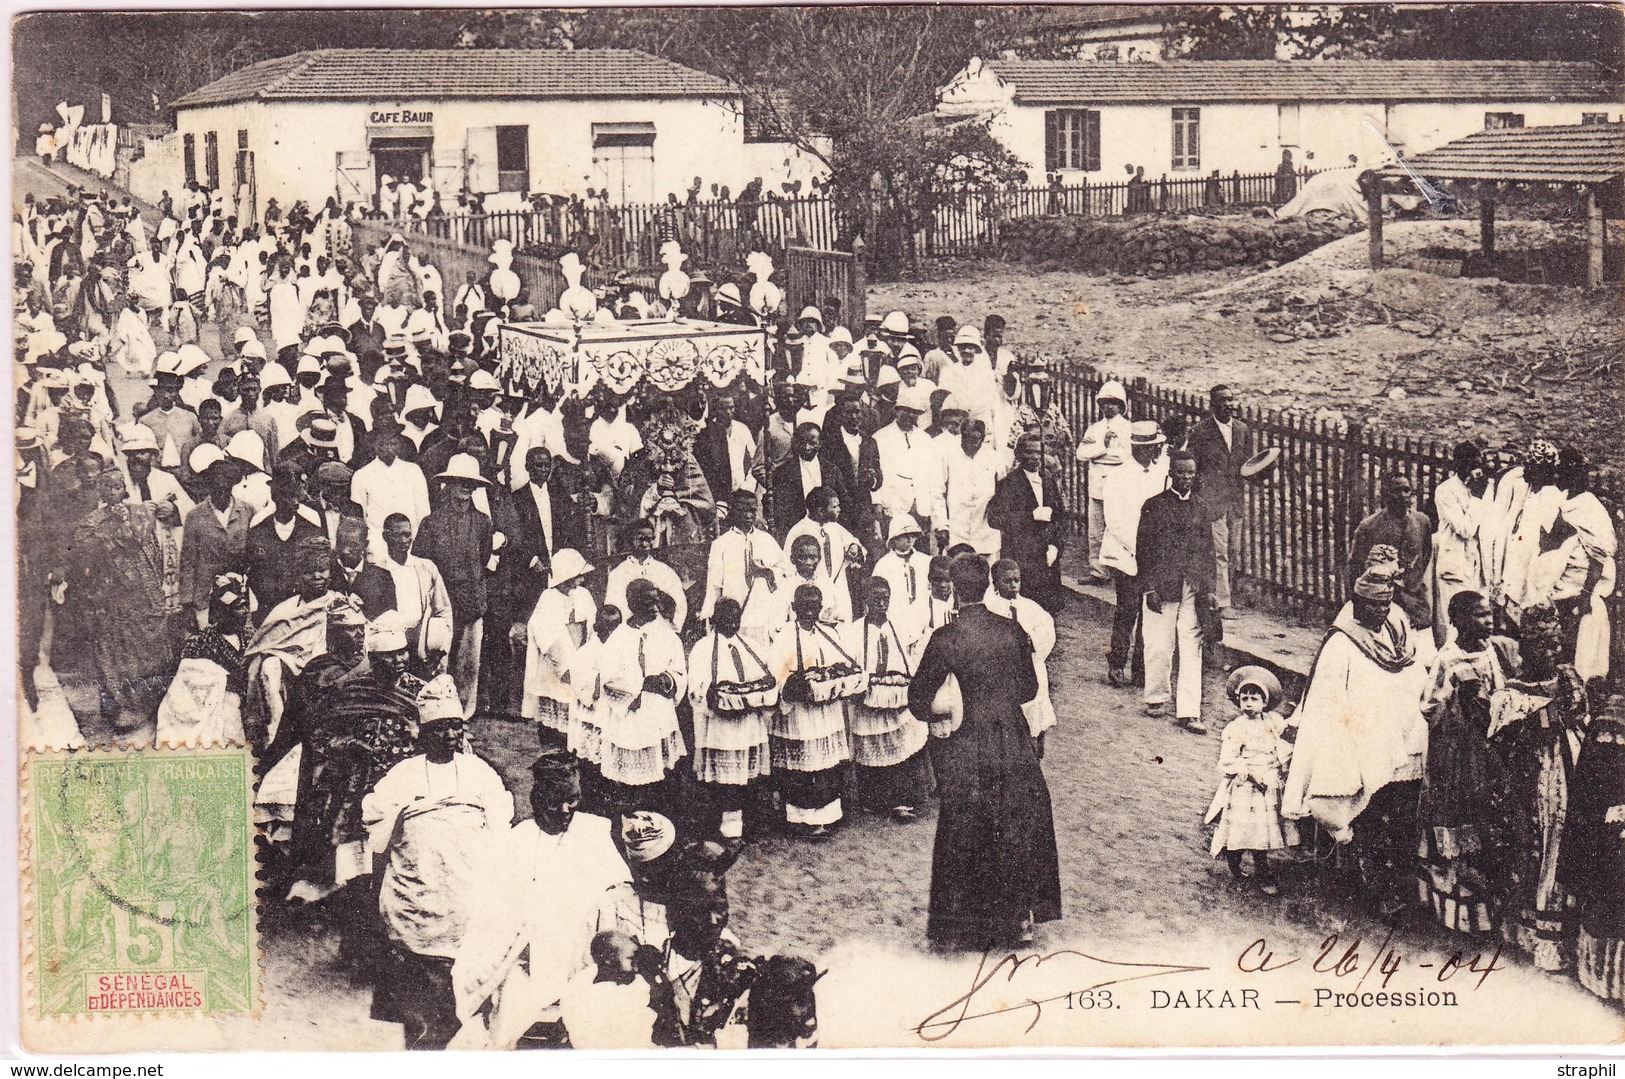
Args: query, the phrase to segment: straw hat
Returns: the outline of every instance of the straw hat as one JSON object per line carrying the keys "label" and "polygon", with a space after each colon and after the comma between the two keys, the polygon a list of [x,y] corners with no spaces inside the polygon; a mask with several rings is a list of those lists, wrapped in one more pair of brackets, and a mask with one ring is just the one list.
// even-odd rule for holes
{"label": "straw hat", "polygon": [[930,411],[930,396],[924,386],[917,385],[911,387],[906,385],[900,390],[896,404],[896,408],[912,410],[923,414]]}
{"label": "straw hat", "polygon": [[312,420],[300,438],[308,445],[316,448],[333,449],[339,447],[337,425],[330,419],[322,416]]}
{"label": "straw hat", "polygon": [[1130,431],[1130,438],[1131,446],[1151,446],[1164,444],[1166,439],[1158,423],[1151,420],[1133,421]]}

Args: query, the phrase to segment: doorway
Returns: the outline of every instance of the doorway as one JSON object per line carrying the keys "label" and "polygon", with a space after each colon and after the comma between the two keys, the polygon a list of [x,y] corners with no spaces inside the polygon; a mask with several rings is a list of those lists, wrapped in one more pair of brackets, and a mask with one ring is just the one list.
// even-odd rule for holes
{"label": "doorway", "polygon": [[640,123],[593,124],[594,160],[594,177],[599,187],[607,190],[608,200],[621,205],[654,202],[654,124]]}
{"label": "doorway", "polygon": [[370,145],[375,171],[374,181],[377,188],[381,188],[383,176],[388,176],[397,181],[409,181],[420,188],[427,172],[429,156],[432,146],[432,138],[373,138]]}

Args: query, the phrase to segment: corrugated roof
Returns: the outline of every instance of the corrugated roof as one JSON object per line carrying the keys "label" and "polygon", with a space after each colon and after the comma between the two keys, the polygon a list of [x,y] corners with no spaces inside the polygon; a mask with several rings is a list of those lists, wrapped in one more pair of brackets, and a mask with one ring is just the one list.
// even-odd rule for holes
{"label": "corrugated roof", "polygon": [[413,50],[361,49],[327,49],[298,53],[252,65],[188,93],[173,103],[177,109],[252,100],[348,99],[379,100],[461,98],[694,97],[735,96],[724,80],[639,51],[612,49],[590,50],[471,49]]}
{"label": "corrugated roof", "polygon": [[[1503,129],[1480,132],[1406,159],[1411,169],[1424,178],[1522,182],[1601,183],[1625,173],[1625,123]],[[1396,165],[1383,170],[1383,176],[1403,177],[1406,173]]]}
{"label": "corrugated roof", "polygon": [[1151,103],[1366,101],[1620,101],[1625,92],[1592,63],[1496,61],[1177,61],[1157,63],[1108,63],[1074,60],[996,60],[987,64],[1002,80],[1013,85],[1016,102],[1031,105]]}

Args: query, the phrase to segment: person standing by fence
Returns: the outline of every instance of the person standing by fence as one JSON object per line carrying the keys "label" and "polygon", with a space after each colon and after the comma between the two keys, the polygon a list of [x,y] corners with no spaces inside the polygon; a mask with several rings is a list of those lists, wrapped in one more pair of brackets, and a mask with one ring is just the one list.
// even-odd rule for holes
{"label": "person standing by fence", "polygon": [[1145,713],[1152,717],[1165,715],[1177,660],[1178,678],[1173,690],[1175,723],[1201,735],[1207,731],[1201,720],[1202,610],[1213,602],[1213,534],[1201,505],[1193,495],[1198,465],[1190,453],[1181,450],[1170,457],[1169,489],[1145,501],[1140,514],[1135,547],[1143,607],[1141,615],[1146,654]]}
{"label": "person standing by fence", "polygon": [[1102,542],[1105,530],[1104,502],[1108,483],[1126,461],[1125,451],[1130,441],[1130,423],[1127,396],[1120,382],[1113,380],[1105,382],[1095,396],[1101,417],[1087,428],[1076,452],[1077,460],[1088,464],[1088,551],[1089,567],[1088,584],[1106,583],[1107,576],[1101,560]]}
{"label": "person standing by fence", "polygon": [[1232,601],[1231,572],[1240,559],[1245,513],[1240,468],[1251,452],[1251,427],[1236,416],[1236,395],[1228,385],[1218,384],[1210,392],[1210,411],[1190,432],[1188,445],[1196,466],[1195,500],[1211,523],[1214,558],[1213,593],[1221,617],[1229,618]]}

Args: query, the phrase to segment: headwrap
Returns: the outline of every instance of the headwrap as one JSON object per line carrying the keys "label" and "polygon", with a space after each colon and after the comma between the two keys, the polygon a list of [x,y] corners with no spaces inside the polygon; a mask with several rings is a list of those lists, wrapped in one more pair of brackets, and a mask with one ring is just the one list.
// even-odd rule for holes
{"label": "headwrap", "polygon": [[1377,602],[1391,602],[1395,594],[1394,574],[1388,571],[1387,563],[1369,567],[1354,584],[1353,593],[1356,598]]}
{"label": "headwrap", "polygon": [[1559,458],[1559,451],[1555,444],[1545,439],[1535,439],[1529,445],[1526,458],[1526,463],[1553,466],[1557,465]]}
{"label": "headwrap", "polygon": [[224,607],[231,607],[243,596],[247,594],[248,587],[246,578],[242,573],[230,572],[215,576],[212,583],[211,603]]}
{"label": "headwrap", "polygon": [[416,699],[419,722],[423,723],[464,718],[464,713],[454,680],[449,674],[441,674],[427,682],[418,693]]}
{"label": "headwrap", "polygon": [[334,600],[328,609],[329,625],[345,627],[365,626],[367,624],[359,599],[353,595],[343,594]]}
{"label": "headwrap", "polygon": [[649,811],[640,810],[623,815],[620,828],[620,835],[625,857],[629,863],[643,863],[655,860],[671,849],[676,837],[676,829],[671,820],[663,815]]}
{"label": "headwrap", "polygon": [[1397,574],[1400,561],[1399,551],[1391,545],[1379,544],[1372,547],[1367,557],[1364,569],[1369,570],[1375,567],[1393,564]]}
{"label": "headwrap", "polygon": [[395,610],[381,612],[378,618],[366,624],[365,650],[369,652],[394,652],[408,648],[406,633],[402,618]]}

